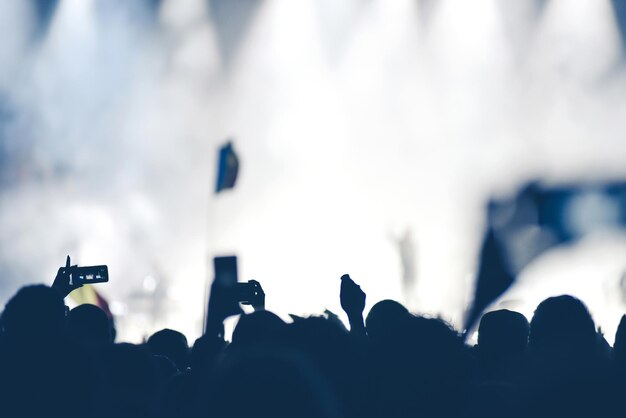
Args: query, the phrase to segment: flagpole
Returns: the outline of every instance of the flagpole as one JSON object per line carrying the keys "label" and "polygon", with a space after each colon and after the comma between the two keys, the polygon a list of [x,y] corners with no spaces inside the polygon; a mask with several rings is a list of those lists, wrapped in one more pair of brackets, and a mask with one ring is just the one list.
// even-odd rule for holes
{"label": "flagpole", "polygon": [[219,166],[219,153],[218,157],[214,159],[214,163],[211,167],[217,175],[209,185],[208,191],[205,232],[206,236],[205,243],[206,247],[204,252],[206,253],[204,262],[205,268],[204,296],[203,301],[204,302],[201,335],[205,335],[208,310],[208,302],[210,294],[210,284],[212,280],[211,267],[211,263],[210,262],[215,240],[215,215],[216,211],[215,207],[216,203],[216,194],[215,194],[218,173],[217,167]]}
{"label": "flagpole", "polygon": [[207,268],[205,278],[205,300],[203,322],[202,334],[204,334],[206,329],[206,323],[208,312],[208,302],[210,295],[210,285],[212,282],[212,256],[214,252],[215,242],[214,235],[210,234],[216,230],[217,196],[224,190],[231,189],[234,187],[237,180],[239,168],[239,159],[233,148],[232,141],[228,140],[224,145],[220,146],[215,166],[217,174],[209,194],[207,213],[207,224],[206,228],[207,240],[207,248],[206,252],[207,256],[206,263]]}

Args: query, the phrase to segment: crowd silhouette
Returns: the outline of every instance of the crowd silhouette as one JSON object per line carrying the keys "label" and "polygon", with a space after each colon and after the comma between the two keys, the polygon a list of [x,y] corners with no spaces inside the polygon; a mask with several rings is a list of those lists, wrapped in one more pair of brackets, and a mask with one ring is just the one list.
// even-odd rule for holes
{"label": "crowd silhouette", "polygon": [[440,418],[501,417],[615,417],[623,410],[622,397],[626,390],[626,316],[622,319],[612,348],[601,335],[583,301],[567,295],[548,298],[538,305],[530,322],[519,313],[503,309],[486,313],[480,318],[477,345],[469,346],[462,335],[441,319],[414,314],[393,299],[376,302],[364,320],[366,293],[346,274],[338,283],[341,305],[349,319],[349,330],[332,316],[297,317],[289,324],[260,305],[251,313],[242,315],[228,344],[224,339],[223,320],[238,312],[228,291],[214,283],[210,296],[206,333],[190,347],[184,335],[168,328],[151,335],[144,344],[116,343],[114,323],[96,305],[81,305],[68,311],[63,300],[77,286],[67,282],[67,274],[61,268],[52,286],[32,285],[21,288],[7,303],[1,316],[0,353],[0,417],[11,418],[29,417],[211,418],[294,417],[314,418],[435,417]]}

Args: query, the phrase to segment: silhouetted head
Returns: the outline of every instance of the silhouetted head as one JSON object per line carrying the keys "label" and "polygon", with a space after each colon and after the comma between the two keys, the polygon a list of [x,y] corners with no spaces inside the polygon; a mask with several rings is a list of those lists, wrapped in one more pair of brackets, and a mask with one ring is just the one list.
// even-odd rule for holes
{"label": "silhouetted head", "polygon": [[567,295],[548,298],[539,304],[535,311],[530,325],[529,346],[533,349],[557,348],[559,349],[569,347],[580,349],[591,349],[595,347],[596,341],[596,334],[594,322],[585,305],[577,298]]}
{"label": "silhouetted head", "polygon": [[83,304],[71,310],[68,315],[67,320],[67,324],[69,335],[77,342],[85,346],[92,347],[101,347],[113,343],[110,321],[105,312],[97,306],[90,304]]}
{"label": "silhouetted head", "polygon": [[155,360],[145,346],[124,343],[112,345],[109,349],[105,369],[108,373],[110,381],[111,395],[110,406],[112,411],[111,416],[122,417],[146,417],[151,416],[151,409],[154,405],[154,399],[157,383],[157,372]]}
{"label": "silhouetted head", "polygon": [[280,342],[291,349],[307,353],[309,357],[330,375],[342,373],[344,368],[350,364],[355,359],[352,352],[354,348],[354,342],[346,330],[334,322],[323,317],[310,317],[285,326],[279,337]]}
{"label": "silhouetted head", "polygon": [[222,361],[213,377],[209,398],[210,416],[225,418],[238,418],[261,417],[286,418],[298,417],[303,418],[338,418],[337,405],[334,395],[324,377],[315,366],[301,353],[280,348],[267,349],[253,349],[232,351]]}
{"label": "silhouetted head", "polygon": [[247,346],[260,343],[267,342],[280,330],[286,325],[282,319],[273,313],[268,311],[258,311],[253,313],[241,316],[233,332],[232,341],[232,346]]}
{"label": "silhouetted head", "polygon": [[520,313],[504,309],[485,313],[481,319],[478,331],[478,345],[481,352],[488,355],[498,355],[498,356],[523,353],[526,349],[528,343],[529,327],[528,320]]}
{"label": "silhouetted head", "polygon": [[410,315],[408,311],[403,305],[396,301],[387,299],[380,301],[373,306],[369,312],[366,319],[366,328],[369,338],[374,341],[383,341],[391,336],[389,334],[394,325],[394,324]]}
{"label": "silhouetted head", "polygon": [[469,387],[469,358],[461,336],[445,322],[438,319],[409,316],[395,325],[394,334],[385,344],[376,345],[375,379],[379,399],[377,411],[378,416],[406,417],[411,416],[444,417],[457,417],[461,415],[467,398]]}
{"label": "silhouetted head", "polygon": [[189,360],[189,349],[186,337],[180,332],[170,329],[164,329],[155,333],[148,339],[147,344],[151,352],[155,355],[159,355],[167,357],[176,365],[179,370],[183,370],[187,368]]}
{"label": "silhouetted head", "polygon": [[65,318],[65,306],[62,298],[56,291],[45,285],[33,285],[24,287],[17,292],[6,305],[2,317],[2,323],[7,339],[12,342],[20,344],[28,344],[46,341],[54,341],[63,333]]}
{"label": "silhouetted head", "polygon": [[364,358],[355,339],[341,326],[334,321],[323,317],[310,317],[295,322],[284,327],[278,339],[280,344],[292,351],[302,353],[313,362],[316,367],[328,382],[340,401],[340,409],[343,416],[363,416],[365,403],[361,399],[362,395],[361,388],[365,383],[366,379]]}
{"label": "silhouetted head", "polygon": [[536,310],[530,325],[529,350],[529,359],[526,370],[530,378],[525,395],[525,402],[527,409],[524,416],[543,417],[565,416],[570,417],[612,416],[617,414],[608,412],[606,408],[610,406],[610,396],[609,379],[599,344],[593,320],[585,305],[579,300],[571,296],[564,295],[547,299],[540,303]]}
{"label": "silhouetted head", "polygon": [[314,362],[318,363],[320,367],[331,374],[340,373],[343,367],[349,364],[351,360],[355,360],[352,352],[354,349],[354,341],[345,329],[337,324],[333,321],[322,317],[309,317],[286,326],[282,331],[279,338],[280,342],[291,349],[307,353]]}
{"label": "silhouetted head", "polygon": [[107,407],[98,402],[106,387],[99,373],[99,365],[92,362],[85,350],[78,349],[65,338],[65,308],[62,297],[56,290],[43,285],[23,287],[7,304],[2,317],[7,336],[7,356],[0,356],[0,417],[96,417],[95,412]]}

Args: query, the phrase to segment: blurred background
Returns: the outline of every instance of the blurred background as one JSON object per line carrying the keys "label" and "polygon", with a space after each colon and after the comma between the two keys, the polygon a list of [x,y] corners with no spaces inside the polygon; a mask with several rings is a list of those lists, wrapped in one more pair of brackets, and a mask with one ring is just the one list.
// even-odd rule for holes
{"label": "blurred background", "polygon": [[[257,279],[267,293],[267,307],[281,316],[319,314],[327,308],[339,314],[339,276],[347,272],[366,290],[368,306],[385,297],[400,300],[416,311],[441,316],[460,328],[473,292],[488,199],[512,197],[525,182],[538,179],[551,184],[626,179],[626,2],[619,0],[137,0],[0,0],[0,304],[4,304],[22,284],[51,281],[68,253],[78,265],[108,264],[111,282],[97,286],[116,318],[119,340],[136,342],[162,327],[178,328],[190,339],[200,336],[214,254],[238,254],[240,280]],[[569,293],[584,299],[610,342],[626,303],[626,234],[620,228],[607,228],[544,252],[520,272],[517,282],[492,306],[513,308],[529,316],[539,301],[548,296]],[[215,194],[217,148],[231,138],[241,163],[235,188]]]}

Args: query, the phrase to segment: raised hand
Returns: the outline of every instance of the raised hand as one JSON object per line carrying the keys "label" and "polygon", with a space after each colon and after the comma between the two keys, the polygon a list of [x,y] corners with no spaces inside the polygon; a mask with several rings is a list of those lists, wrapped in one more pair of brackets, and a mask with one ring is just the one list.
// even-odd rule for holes
{"label": "raised hand", "polygon": [[344,274],[341,278],[340,299],[342,308],[348,316],[351,333],[361,337],[365,337],[365,331],[363,319],[363,313],[365,306],[366,294],[361,290],[360,286],[353,281],[348,274]]}
{"label": "raised hand", "polygon": [[66,263],[65,267],[60,267],[54,280],[52,287],[54,289],[64,298],[68,295],[74,290],[82,286],[82,284],[77,284],[73,282],[72,272],[72,268],[76,267],[78,266],[71,266],[70,256],[68,255],[66,259]]}
{"label": "raised hand", "polygon": [[265,310],[265,294],[259,282],[255,280],[249,280],[248,283],[252,284],[254,290],[253,291],[254,296],[253,300],[250,300],[250,304],[251,304],[255,311],[260,311]]}
{"label": "raised hand", "polygon": [[362,315],[365,305],[366,295],[356,283],[352,280],[348,274],[344,274],[341,278],[340,299],[342,308],[348,316]]}

